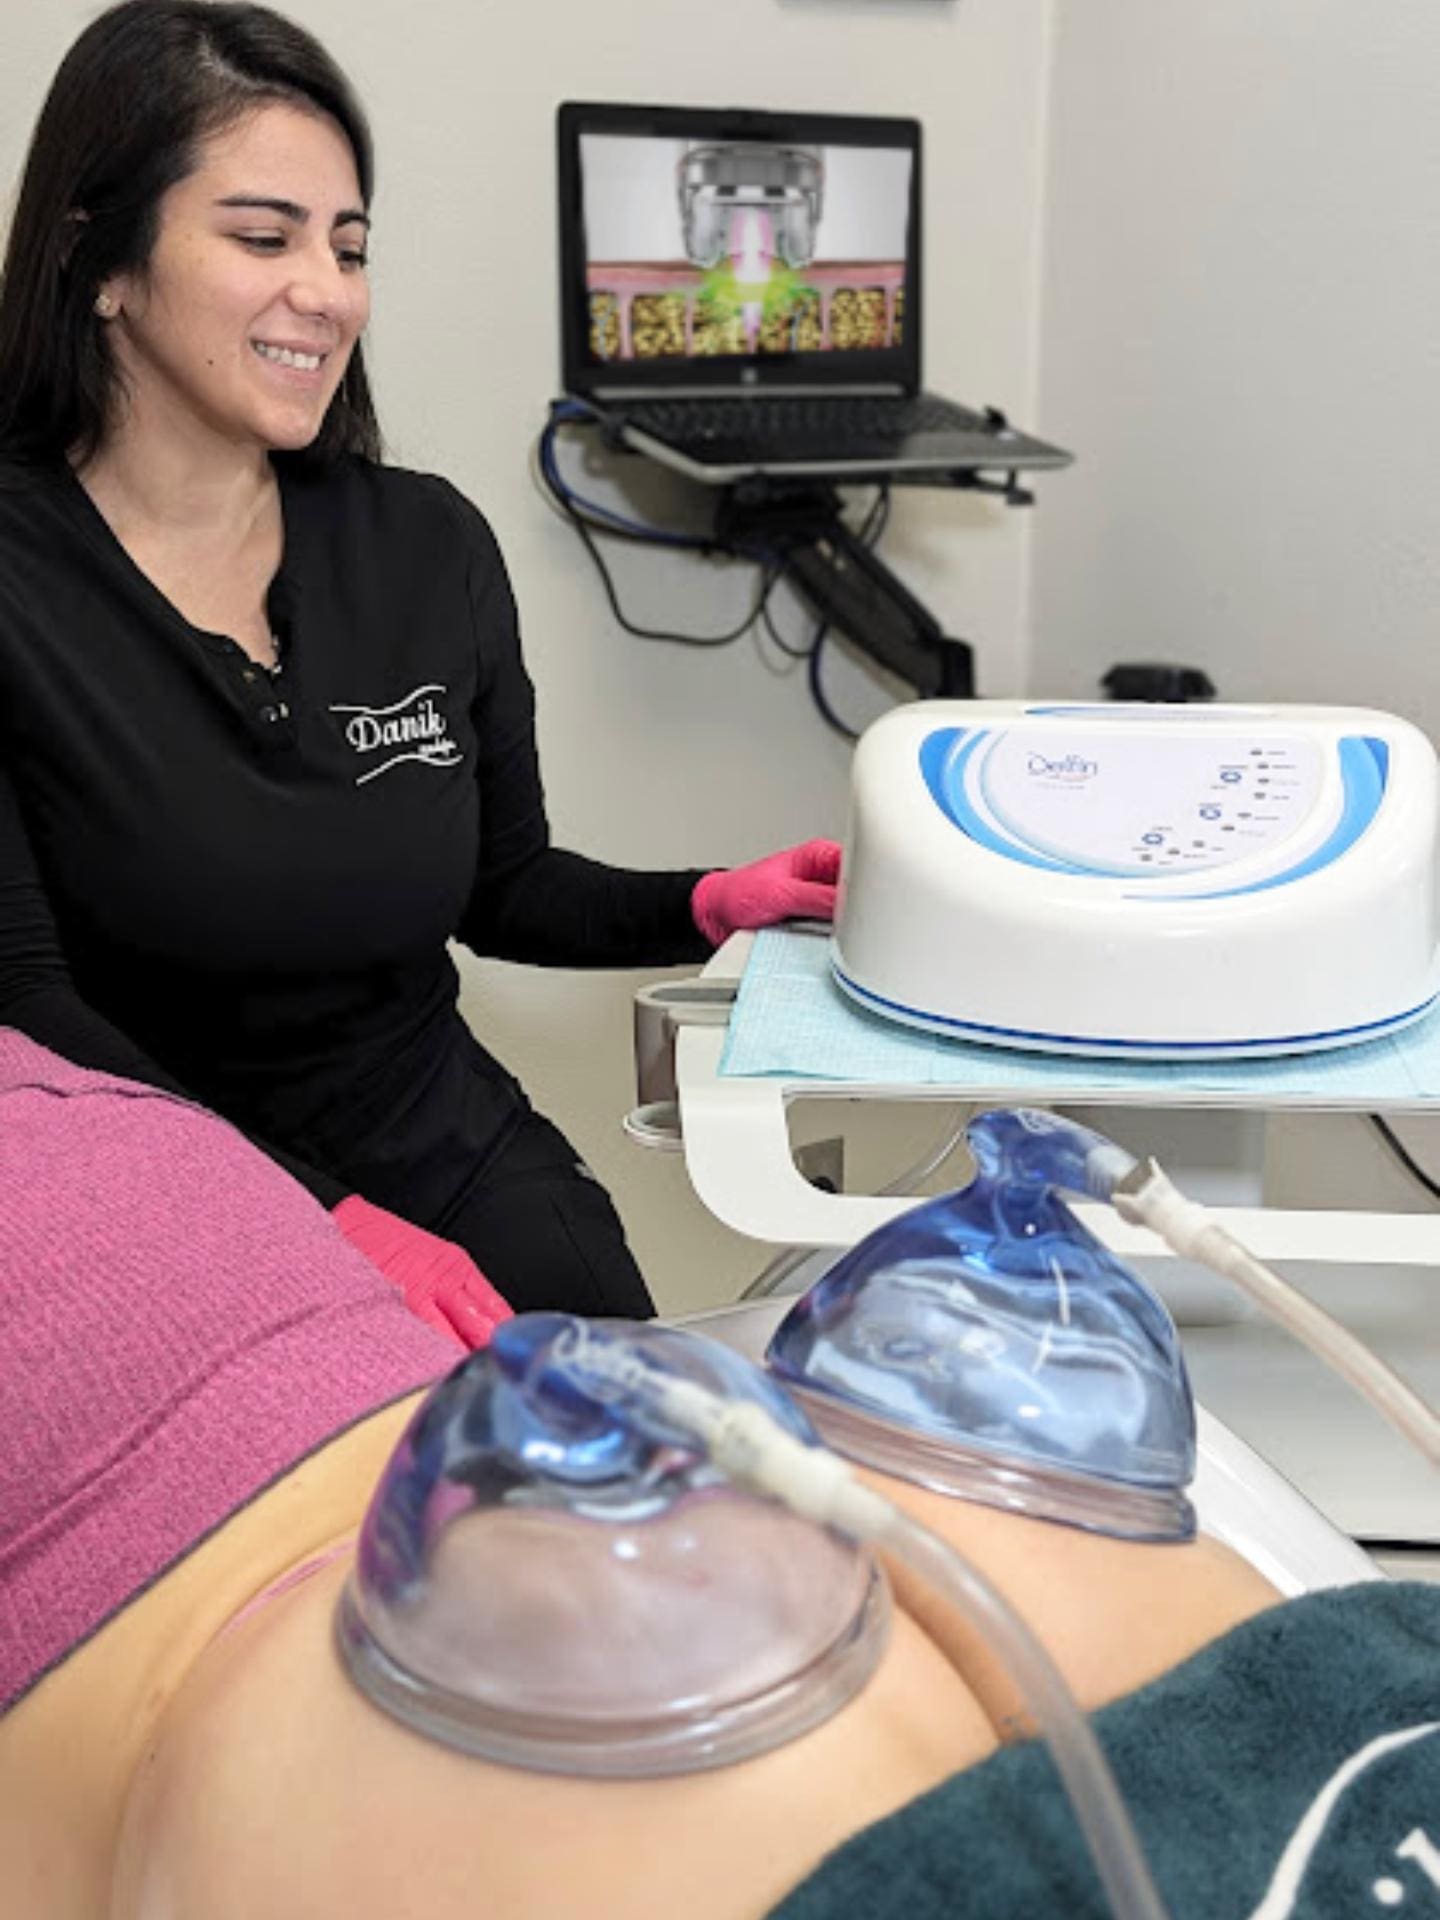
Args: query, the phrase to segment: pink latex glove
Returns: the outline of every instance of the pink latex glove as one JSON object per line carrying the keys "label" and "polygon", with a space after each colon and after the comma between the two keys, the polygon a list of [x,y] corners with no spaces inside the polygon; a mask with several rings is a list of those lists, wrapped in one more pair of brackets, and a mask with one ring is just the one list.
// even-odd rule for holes
{"label": "pink latex glove", "polygon": [[352,1194],[341,1201],[331,1213],[346,1241],[369,1260],[400,1293],[406,1306],[422,1321],[472,1351],[487,1345],[497,1327],[514,1313],[462,1248]]}
{"label": "pink latex glove", "polygon": [[831,840],[815,839],[744,866],[708,873],[696,884],[691,897],[692,916],[698,928],[717,948],[730,934],[743,929],[756,929],[790,918],[833,919],[842,848]]}

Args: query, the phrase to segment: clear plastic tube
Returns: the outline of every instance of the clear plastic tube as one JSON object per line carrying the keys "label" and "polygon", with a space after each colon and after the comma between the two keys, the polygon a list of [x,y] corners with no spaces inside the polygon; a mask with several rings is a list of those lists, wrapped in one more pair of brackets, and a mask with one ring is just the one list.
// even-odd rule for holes
{"label": "clear plastic tube", "polygon": [[1124,1220],[1150,1228],[1180,1257],[1197,1261],[1232,1282],[1360,1394],[1434,1465],[1440,1465],[1440,1415],[1354,1334],[1254,1256],[1197,1203],[1183,1196],[1153,1160],[1142,1162],[1106,1138],[1059,1116],[1022,1111],[981,1116],[975,1127],[1006,1137],[1010,1175],[1045,1181],[1060,1189],[1109,1201]]}
{"label": "clear plastic tube", "polygon": [[1058,1771],[1116,1920],[1164,1920],[1165,1912],[1113,1774],[1089,1722],[1045,1648],[1022,1619],[987,1580],[944,1540],[892,1507],[893,1523],[872,1543],[892,1553],[968,1618],[1002,1660],[1021,1692]]}
{"label": "clear plastic tube", "polygon": [[703,1440],[713,1463],[737,1483],[772,1496],[819,1524],[837,1528],[900,1558],[978,1628],[1005,1665],[1053,1759],[1116,1920],[1167,1920],[1164,1909],[1111,1769],[1086,1717],[1060,1671],[1021,1616],[965,1558],[858,1478],[841,1456],[794,1438],[754,1401],[723,1399],[690,1381],[665,1377],[633,1356],[599,1345],[579,1325],[550,1356],[585,1386],[623,1401],[632,1396]]}
{"label": "clear plastic tube", "polygon": [[740,1302],[748,1302],[769,1297],[780,1290],[786,1280],[820,1250],[812,1246],[797,1246],[786,1249],[765,1265],[757,1276],[745,1286],[738,1297]]}
{"label": "clear plastic tube", "polygon": [[[935,1146],[928,1150],[923,1158],[896,1176],[879,1189],[881,1196],[892,1197],[911,1194],[921,1181],[931,1176],[954,1152],[966,1135],[967,1121],[963,1119],[952,1126]],[[779,1291],[786,1279],[821,1250],[811,1246],[798,1246],[781,1251],[742,1291],[738,1300],[745,1302],[767,1297]]]}
{"label": "clear plastic tube", "polygon": [[1200,1262],[1238,1286],[1360,1394],[1433,1465],[1440,1466],[1440,1415],[1356,1336],[1255,1257],[1200,1206],[1182,1195],[1152,1160],[1135,1169],[1108,1197],[1126,1221],[1147,1226],[1180,1256]]}
{"label": "clear plastic tube", "polygon": [[911,1193],[921,1181],[931,1176],[954,1152],[966,1136],[968,1117],[957,1121],[923,1158],[885,1184],[879,1191],[886,1196],[897,1196]]}

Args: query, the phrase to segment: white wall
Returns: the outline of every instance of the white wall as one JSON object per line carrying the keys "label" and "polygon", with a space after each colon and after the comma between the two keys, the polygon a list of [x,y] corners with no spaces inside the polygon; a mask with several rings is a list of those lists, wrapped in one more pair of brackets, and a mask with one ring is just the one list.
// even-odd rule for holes
{"label": "white wall", "polygon": [[[397,0],[292,0],[291,13],[320,34],[355,79],[372,112],[379,157],[371,363],[394,458],[447,473],[491,515],[512,567],[540,698],[542,755],[557,838],[614,861],[650,865],[728,863],[842,824],[849,750],[813,716],[801,676],[752,642],[713,652],[647,645],[617,630],[576,540],[532,491],[527,460],[557,378],[552,113],[566,96],[917,114],[927,125],[932,269],[926,293],[934,383],[1031,419],[1046,0],[654,0],[443,1],[418,10]],[[617,1123],[630,1098],[629,978],[564,976],[468,964],[466,1012],[576,1140],[617,1195],[652,1283],[667,1304],[727,1297],[761,1260],[703,1215],[675,1163],[626,1146]],[[922,496],[900,502],[886,552],[954,633],[976,638],[987,691],[1013,691],[1023,677],[1026,520],[983,502]],[[95,10],[86,0],[5,0],[6,54],[0,69],[0,177],[13,178],[42,92],[64,47]],[[746,570],[623,550],[614,555],[623,597],[640,620],[719,630],[739,618],[754,584]],[[674,489],[634,465],[622,481],[633,506],[658,518],[678,510]],[[838,662],[832,697],[857,719],[879,711],[889,698]]]}
{"label": "white wall", "polygon": [[[1080,460],[1047,494],[1035,522],[1031,691],[1089,696],[1116,660],[1170,659],[1205,667],[1225,697],[1368,703],[1407,715],[1440,739],[1440,223],[1440,11],[1428,0],[1361,6],[1350,0],[1058,0],[1049,109],[1039,418]],[[1271,1198],[1293,1204],[1429,1206],[1361,1119],[1338,1119],[1273,1128],[1268,1172]],[[1402,1130],[1421,1157],[1440,1162],[1440,1123],[1414,1121]]]}
{"label": "white wall", "polygon": [[1399,710],[1440,734],[1440,677],[1434,665],[1440,582],[1440,113],[1440,12],[1427,0],[1358,6],[1351,0],[1075,0],[1058,6],[1049,132],[1041,406],[1046,430],[1079,451],[1080,464],[1049,492],[1036,526],[1034,688],[1088,694],[1106,665],[1124,658],[1172,658],[1206,667],[1225,696],[1365,701]]}

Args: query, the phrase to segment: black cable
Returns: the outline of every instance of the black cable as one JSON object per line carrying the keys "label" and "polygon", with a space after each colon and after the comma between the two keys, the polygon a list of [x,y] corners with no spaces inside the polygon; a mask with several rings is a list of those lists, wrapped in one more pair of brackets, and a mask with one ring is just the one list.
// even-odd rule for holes
{"label": "black cable", "polygon": [[[786,640],[775,624],[767,605],[762,612],[762,620],[769,638],[780,651],[791,659],[805,660],[810,658],[829,632],[829,622],[822,619],[806,643],[797,646]],[[888,524],[890,497],[889,482],[880,482],[857,537],[872,551]],[[838,720],[831,718],[831,724],[841,725]],[[840,730],[849,732],[840,725]]]}
{"label": "black cable", "polygon": [[589,527],[581,516],[566,505],[577,533],[599,574],[612,612],[618,624],[632,636],[651,641],[660,641],[701,648],[725,646],[741,639],[763,615],[779,576],[778,570],[763,569],[760,588],[748,613],[739,625],[721,634],[705,635],[642,627],[630,620],[621,607],[612,577]]}
{"label": "black cable", "polygon": [[761,609],[761,618],[769,638],[778,649],[789,658],[796,660],[803,660],[808,658],[814,650],[817,638],[813,635],[810,640],[801,646],[794,646],[783,637],[776,626],[768,604]]}
{"label": "black cable", "polygon": [[724,633],[708,635],[642,627],[625,615],[612,575],[594,538],[597,533],[635,543],[694,550],[736,557],[729,546],[702,536],[677,536],[658,529],[650,535],[641,527],[627,528],[582,511],[566,486],[553,460],[553,441],[558,426],[573,423],[569,415],[554,415],[542,434],[539,471],[548,491],[572,524],[601,579],[612,614],[624,631],[640,639],[704,648],[729,645],[742,638],[767,611],[769,600],[781,573],[772,563],[762,562],[760,586],[750,609],[742,623]]}
{"label": "black cable", "polygon": [[827,622],[818,627],[809,656],[808,683],[813,703],[825,724],[847,741],[853,742],[859,739],[859,732],[846,724],[829,704],[820,676],[820,663],[823,644],[829,630]]}
{"label": "black cable", "polygon": [[1382,1139],[1409,1174],[1429,1193],[1440,1200],[1440,1183],[1420,1166],[1382,1116],[1378,1114],[1370,1114],[1369,1118]]}
{"label": "black cable", "polygon": [[887,481],[879,483],[876,497],[869,510],[861,529],[860,538],[867,547],[873,550],[878,544],[888,524],[891,508],[891,484]]}
{"label": "black cable", "polygon": [[647,545],[739,557],[734,548],[710,534],[689,534],[638,523],[582,497],[568,484],[560,470],[556,448],[557,433],[563,425],[596,425],[582,415],[555,408],[536,445],[536,465],[542,484],[559,509],[572,521],[584,523],[607,536]]}
{"label": "black cable", "polygon": [[[844,739],[852,743],[860,738],[859,731],[849,726],[831,705],[824,689],[820,670],[821,652],[830,630],[830,623],[823,619],[817,627],[808,650],[808,685],[813,704],[825,724]],[[887,526],[890,512],[891,488],[889,481],[879,483],[876,495],[861,526],[858,537],[868,550],[874,551]]]}
{"label": "black cable", "polygon": [[[820,653],[831,623],[822,619],[807,645],[797,648],[783,639],[770,612],[770,599],[783,574],[783,565],[773,560],[761,560],[761,582],[750,611],[739,625],[721,634],[705,635],[642,627],[630,620],[621,606],[613,577],[597,545],[596,534],[633,543],[677,547],[754,559],[725,544],[699,536],[675,536],[657,528],[653,534],[583,512],[560,475],[553,456],[554,439],[560,425],[583,423],[583,416],[569,409],[556,409],[541,436],[539,471],[545,486],[573,526],[600,577],[612,615],[625,632],[645,640],[705,648],[734,644],[760,620],[773,644],[789,658],[808,660],[807,684],[814,704],[825,724],[851,743],[860,737],[831,707],[819,676]],[[885,531],[890,513],[891,485],[882,480],[857,536],[872,551]]]}

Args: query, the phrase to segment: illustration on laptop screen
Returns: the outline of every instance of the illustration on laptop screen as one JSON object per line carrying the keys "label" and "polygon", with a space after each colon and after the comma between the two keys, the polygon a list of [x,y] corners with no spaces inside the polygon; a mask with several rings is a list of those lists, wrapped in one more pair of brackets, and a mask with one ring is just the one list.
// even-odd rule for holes
{"label": "illustration on laptop screen", "polygon": [[581,133],[579,140],[589,356],[595,365],[894,349],[904,340],[912,152],[901,148],[795,144],[757,139],[672,139],[640,134]]}

